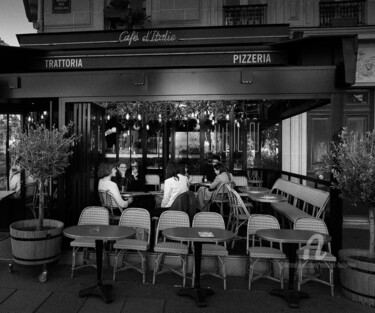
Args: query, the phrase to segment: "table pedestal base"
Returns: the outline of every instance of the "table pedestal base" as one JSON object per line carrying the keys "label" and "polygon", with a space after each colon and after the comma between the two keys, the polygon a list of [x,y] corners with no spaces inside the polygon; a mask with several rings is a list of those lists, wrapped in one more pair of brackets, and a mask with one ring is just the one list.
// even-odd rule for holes
{"label": "table pedestal base", "polygon": [[296,308],[300,307],[298,302],[300,298],[301,299],[309,298],[309,295],[305,292],[298,291],[286,289],[275,289],[270,292],[271,296],[272,295],[280,296],[286,300],[291,308]]}
{"label": "table pedestal base", "polygon": [[191,297],[195,300],[198,307],[206,307],[206,305],[205,298],[214,294],[213,290],[209,288],[201,288],[197,289],[192,287],[193,288],[183,288],[179,290],[177,294],[180,296],[187,296]]}
{"label": "table pedestal base", "polygon": [[80,291],[79,292],[79,296],[82,297],[90,296],[91,295],[100,297],[106,303],[111,303],[112,301],[112,297],[110,293],[110,290],[114,287],[110,284],[100,284],[102,285],[97,285],[86,288]]}

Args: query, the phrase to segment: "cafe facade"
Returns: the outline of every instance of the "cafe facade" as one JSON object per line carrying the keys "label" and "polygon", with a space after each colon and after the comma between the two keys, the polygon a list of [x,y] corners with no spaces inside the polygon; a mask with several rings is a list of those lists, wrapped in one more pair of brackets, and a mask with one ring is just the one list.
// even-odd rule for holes
{"label": "cafe facade", "polygon": [[[61,126],[73,121],[74,131],[82,135],[66,174],[59,179],[53,216],[68,224],[75,224],[83,207],[98,203],[97,188],[100,164],[123,160],[129,164],[134,158],[138,161],[143,172],[159,174],[162,179],[168,159],[188,163],[190,174],[199,174],[200,170],[213,154],[218,154],[231,173],[247,175],[253,168],[268,168],[300,172],[307,165],[300,158],[306,148],[306,138],[302,130],[306,128],[306,120],[298,119],[287,125],[282,122],[304,112],[331,104],[330,132],[333,133],[343,125],[341,104],[347,88],[355,83],[357,37],[353,35],[326,35],[291,38],[289,24],[221,27],[168,28],[108,31],[46,33],[18,35],[20,47],[0,46],[0,114],[17,115],[23,128],[34,123]],[[11,160],[7,150],[11,144],[11,128],[8,127],[4,158],[8,167],[4,174],[8,173]]]}

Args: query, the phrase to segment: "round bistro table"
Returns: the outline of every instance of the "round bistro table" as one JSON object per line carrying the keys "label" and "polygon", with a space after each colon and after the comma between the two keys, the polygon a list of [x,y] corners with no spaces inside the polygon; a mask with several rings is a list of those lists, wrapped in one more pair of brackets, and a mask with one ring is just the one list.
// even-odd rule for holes
{"label": "round bistro table", "polygon": [[332,237],[317,232],[304,230],[286,229],[265,229],[263,230],[259,230],[255,233],[259,238],[284,244],[285,248],[285,252],[288,257],[289,263],[289,280],[287,289],[273,289],[269,294],[280,296],[287,300],[290,308],[299,308],[298,300],[302,298],[307,298],[310,296],[305,292],[298,291],[294,289],[294,277],[296,266],[296,255],[299,248],[299,244],[305,244],[312,240],[313,236],[321,235],[322,243],[330,242]]}
{"label": "round bistro table", "polygon": [[227,241],[234,237],[234,233],[228,230],[215,228],[195,227],[176,227],[174,228],[170,228],[163,231],[163,236],[169,239],[179,241],[192,241],[194,245],[195,278],[195,282],[193,287],[188,287],[182,288],[178,291],[178,295],[191,297],[195,300],[198,307],[206,307],[205,297],[215,294],[213,290],[209,288],[201,288],[200,283],[201,262],[202,254],[202,243],[215,243]]}
{"label": "round bistro table", "polygon": [[108,241],[122,239],[132,237],[135,235],[135,230],[129,227],[110,225],[77,225],[66,228],[63,232],[66,237],[76,239],[94,239],[95,241],[96,254],[97,272],[97,281],[96,285],[84,289],[79,292],[79,296],[83,297],[91,295],[99,296],[106,303],[112,302],[112,297],[109,290],[113,287],[111,284],[103,284],[102,279],[102,265],[103,245],[103,241]]}
{"label": "round bistro table", "polygon": [[250,186],[246,187],[238,187],[239,191],[243,193],[250,194],[261,194],[270,192],[270,189],[263,187],[253,187]]}

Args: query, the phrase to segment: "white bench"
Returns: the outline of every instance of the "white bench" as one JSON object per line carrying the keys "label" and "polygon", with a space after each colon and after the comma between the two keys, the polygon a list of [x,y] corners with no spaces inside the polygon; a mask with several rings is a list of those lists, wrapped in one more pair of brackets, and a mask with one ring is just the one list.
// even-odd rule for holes
{"label": "white bench", "polygon": [[281,194],[287,198],[286,202],[271,203],[271,206],[274,210],[276,212],[286,220],[289,224],[292,227],[297,219],[303,217],[314,217],[324,219],[325,215],[325,210],[329,200],[329,192],[313,188],[307,186],[282,179],[278,179],[272,187],[272,193],[276,193]]}

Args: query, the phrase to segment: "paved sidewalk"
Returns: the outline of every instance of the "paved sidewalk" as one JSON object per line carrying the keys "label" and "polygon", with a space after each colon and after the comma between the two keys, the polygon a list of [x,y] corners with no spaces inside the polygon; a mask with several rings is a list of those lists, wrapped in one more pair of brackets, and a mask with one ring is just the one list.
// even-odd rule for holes
{"label": "paved sidewalk", "polygon": [[[80,298],[78,294],[79,290],[95,284],[96,269],[88,268],[78,271],[74,279],[70,279],[70,267],[66,265],[50,265],[48,269],[48,282],[39,284],[37,277],[41,272],[41,266],[29,267],[14,265],[14,273],[8,273],[8,266],[6,262],[0,262],[0,313],[51,313],[88,312],[92,313],[129,312],[177,313],[212,312],[224,313],[259,312],[269,313],[276,312],[340,312],[373,313],[374,309],[343,298],[338,286],[334,297],[330,296],[329,287],[312,282],[305,284],[303,290],[309,293],[311,298],[300,300],[300,309],[290,309],[283,299],[269,295],[269,290],[280,286],[275,282],[264,280],[256,281],[253,285],[254,290],[248,292],[246,279],[242,277],[228,277],[228,290],[224,291],[220,280],[210,277],[202,277],[202,286],[210,286],[217,293],[207,299],[207,308],[198,308],[192,299],[175,295],[182,281],[178,276],[171,274],[162,275],[158,277],[155,285],[141,283],[141,275],[133,271],[118,272],[117,281],[113,283],[113,303],[107,304],[97,297]],[[105,269],[103,279],[107,282],[111,282],[112,271]],[[151,277],[147,277],[150,282]]]}
{"label": "paved sidewalk", "polygon": [[[177,292],[182,281],[177,275],[169,274],[158,276],[156,285],[141,283],[141,275],[134,271],[124,271],[117,274],[117,281],[113,283],[113,303],[107,304],[97,297],[80,298],[78,294],[79,290],[95,284],[96,272],[94,268],[88,268],[77,271],[74,279],[70,279],[70,266],[66,264],[54,264],[48,266],[48,279],[46,283],[40,283],[37,276],[41,274],[42,266],[28,266],[14,265],[14,273],[8,273],[8,262],[4,259],[0,264],[0,313],[89,313],[133,312],[142,313],[146,312],[161,313],[191,313],[200,312],[221,313],[262,312],[267,313],[292,311],[306,313],[311,312],[373,313],[374,309],[349,300],[343,297],[338,284],[335,289],[335,296],[331,298],[328,286],[312,282],[307,283],[302,286],[303,290],[309,293],[310,298],[300,300],[300,308],[291,310],[283,299],[270,295],[269,291],[274,288],[278,288],[279,284],[264,279],[254,282],[252,291],[247,291],[247,280],[243,277],[228,277],[227,284],[228,290],[224,292],[221,280],[208,276],[202,278],[202,287],[210,286],[216,293],[207,299],[207,308],[198,308],[192,299],[177,296]],[[364,248],[368,247],[368,230],[351,230],[344,232],[343,246]],[[9,241],[0,241],[0,258],[11,258]],[[112,271],[105,268],[103,276],[105,282],[112,282]],[[71,251],[63,252],[71,255]],[[147,281],[152,281],[149,276]]]}

